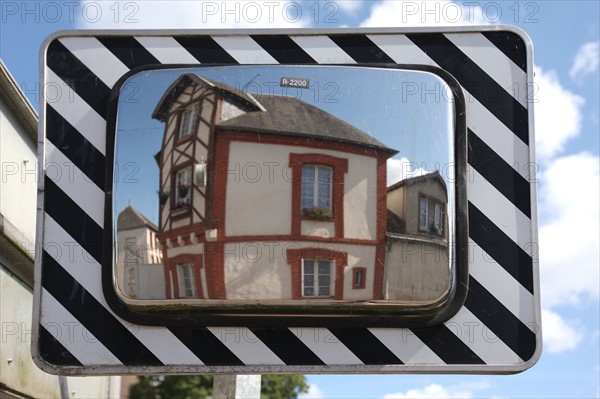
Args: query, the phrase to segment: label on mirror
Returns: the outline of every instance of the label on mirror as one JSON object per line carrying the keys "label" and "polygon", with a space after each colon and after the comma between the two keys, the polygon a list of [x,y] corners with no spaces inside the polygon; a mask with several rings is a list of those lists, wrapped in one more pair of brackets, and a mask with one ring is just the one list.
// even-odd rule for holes
{"label": "label on mirror", "polygon": [[280,86],[283,87],[293,87],[309,89],[310,87],[310,81],[309,79],[299,78],[284,77],[280,78]]}
{"label": "label on mirror", "polygon": [[107,231],[114,250],[105,259],[111,271],[107,276],[111,306],[123,317],[145,324],[205,324],[216,319],[222,324],[241,316],[262,325],[323,325],[335,317],[341,325],[360,325],[362,319],[373,325],[429,326],[451,317],[463,303],[466,283],[466,230],[464,181],[466,138],[462,97],[448,76],[433,70],[324,66],[225,66],[144,70],[130,75],[114,90],[116,109],[109,133],[109,148],[114,148],[112,199]]}

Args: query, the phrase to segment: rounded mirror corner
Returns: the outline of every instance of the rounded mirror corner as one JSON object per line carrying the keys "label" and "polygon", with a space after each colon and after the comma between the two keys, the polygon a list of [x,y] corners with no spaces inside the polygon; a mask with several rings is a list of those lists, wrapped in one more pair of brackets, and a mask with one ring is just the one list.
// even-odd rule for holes
{"label": "rounded mirror corner", "polygon": [[465,301],[468,278],[466,254],[467,236],[465,175],[466,165],[466,130],[463,95],[452,77],[436,68],[409,66],[230,66],[172,67],[134,71],[114,87],[108,146],[113,157],[107,222],[111,251],[104,259],[104,288],[112,308],[127,320],[150,325],[251,325],[264,326],[327,325],[333,318],[342,325],[425,327],[443,322],[457,312]]}

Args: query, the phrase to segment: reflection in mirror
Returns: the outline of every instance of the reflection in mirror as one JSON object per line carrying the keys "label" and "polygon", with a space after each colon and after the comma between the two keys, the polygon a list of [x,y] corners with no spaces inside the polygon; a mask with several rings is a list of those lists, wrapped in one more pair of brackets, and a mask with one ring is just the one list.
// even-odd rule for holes
{"label": "reflection in mirror", "polygon": [[396,306],[406,308],[441,303],[452,289],[454,222],[454,103],[448,87],[439,76],[423,71],[358,67],[286,66],[228,66],[142,71],[130,77],[120,88],[116,124],[113,211],[115,246],[114,279],[117,293],[125,303],[145,304],[236,305],[294,306],[299,305]]}

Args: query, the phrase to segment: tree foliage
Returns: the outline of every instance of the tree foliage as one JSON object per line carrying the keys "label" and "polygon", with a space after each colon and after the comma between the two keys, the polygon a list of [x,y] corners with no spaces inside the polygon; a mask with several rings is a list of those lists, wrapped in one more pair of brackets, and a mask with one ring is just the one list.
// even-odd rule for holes
{"label": "tree foliage", "polygon": [[[137,383],[130,386],[129,393],[129,399],[188,399],[205,398],[212,395],[213,377],[209,376],[200,375],[198,376],[140,376]],[[297,399],[299,394],[307,392],[308,388],[304,375],[263,375],[261,379],[261,399]]]}
{"label": "tree foliage", "polygon": [[296,399],[300,393],[304,393],[308,392],[308,385],[306,382],[306,378],[302,375],[264,375],[261,379],[261,399]]}

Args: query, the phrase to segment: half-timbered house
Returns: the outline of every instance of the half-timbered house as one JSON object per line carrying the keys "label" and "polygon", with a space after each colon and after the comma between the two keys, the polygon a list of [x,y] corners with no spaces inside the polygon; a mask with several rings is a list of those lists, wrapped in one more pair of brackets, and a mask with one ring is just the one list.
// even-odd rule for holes
{"label": "half-timbered house", "polygon": [[153,117],[165,123],[162,147],[156,158],[159,166],[160,196],[158,239],[162,245],[167,298],[282,300],[361,300],[382,299],[386,248],[386,160],[396,152],[357,128],[322,110],[295,98],[282,96],[254,96],[194,74],[183,74],[169,87],[157,105]]}

